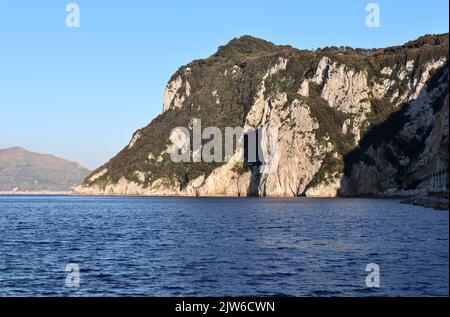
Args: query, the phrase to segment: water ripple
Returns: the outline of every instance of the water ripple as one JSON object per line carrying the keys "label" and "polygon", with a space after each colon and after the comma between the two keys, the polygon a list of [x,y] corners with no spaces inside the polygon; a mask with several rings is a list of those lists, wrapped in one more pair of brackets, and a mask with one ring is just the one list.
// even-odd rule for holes
{"label": "water ripple", "polygon": [[[246,295],[269,296],[448,296],[448,213],[415,206],[404,205],[394,200],[346,199],[315,200],[305,199],[197,199],[173,198],[9,197],[5,196],[0,198],[0,296],[242,296]],[[378,263],[381,269],[381,288],[368,290],[365,285],[365,266],[370,263]],[[66,274],[65,269],[68,263],[77,263],[80,268],[80,288],[65,287]]]}

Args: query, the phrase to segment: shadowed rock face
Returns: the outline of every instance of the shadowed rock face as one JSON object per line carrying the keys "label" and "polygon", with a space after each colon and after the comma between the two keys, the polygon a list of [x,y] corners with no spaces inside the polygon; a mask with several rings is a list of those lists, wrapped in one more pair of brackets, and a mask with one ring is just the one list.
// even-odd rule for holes
{"label": "shadowed rock face", "polygon": [[0,150],[0,191],[5,192],[13,191],[24,192],[54,192],[71,191],[73,187],[80,184],[90,171],[75,163],[49,155],[44,155],[27,151],[19,147]]}
{"label": "shadowed rock face", "polygon": [[[400,46],[370,50],[330,47],[314,51],[301,51],[289,46],[278,46],[266,41],[247,36],[232,40],[207,59],[194,61],[180,68],[168,82],[163,100],[163,113],[146,126],[135,133],[130,142],[118,155],[92,173],[75,192],[83,194],[137,195],[269,196],[276,197],[310,196],[363,195],[406,190],[427,191],[431,184],[426,176],[438,167],[448,165],[448,34],[432,36],[428,35]],[[234,155],[228,163],[175,163],[170,160],[168,150],[172,144],[169,137],[172,129],[179,126],[191,129],[194,119],[201,119],[202,127],[215,126],[224,133],[224,127],[263,128],[266,133],[274,128],[278,130],[278,145],[277,168],[268,174],[262,173],[262,165],[239,164]],[[267,139],[272,135],[263,135],[261,139]]]}

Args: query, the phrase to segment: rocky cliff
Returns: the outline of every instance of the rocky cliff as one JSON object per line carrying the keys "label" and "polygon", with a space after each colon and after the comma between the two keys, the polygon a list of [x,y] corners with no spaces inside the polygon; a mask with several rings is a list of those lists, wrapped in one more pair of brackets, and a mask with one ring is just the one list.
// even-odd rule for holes
{"label": "rocky cliff", "polygon": [[[289,46],[280,46],[248,36],[234,39],[209,58],[195,61],[180,68],[171,78],[164,93],[163,113],[134,134],[129,144],[115,157],[87,177],[83,185],[75,189],[76,194],[125,195],[253,196],[291,197],[304,195],[314,197],[353,196],[383,193],[422,192],[433,190],[429,175],[437,169],[448,165],[448,34],[425,36],[400,46],[372,50],[330,47],[313,51],[298,50]],[[270,131],[277,130],[277,142],[276,168],[269,173],[265,173],[261,164],[242,163],[237,152],[226,162],[175,163],[170,159],[169,150],[175,141],[170,137],[173,127],[185,127],[191,130],[194,121],[199,119],[203,127],[215,126],[223,132],[226,127],[243,127],[245,131],[260,129],[263,140],[272,136]]]}

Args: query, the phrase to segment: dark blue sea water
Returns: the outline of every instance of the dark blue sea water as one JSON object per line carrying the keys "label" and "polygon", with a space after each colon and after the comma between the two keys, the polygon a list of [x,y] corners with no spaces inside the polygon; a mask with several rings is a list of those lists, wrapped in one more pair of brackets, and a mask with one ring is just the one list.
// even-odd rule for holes
{"label": "dark blue sea water", "polygon": [[[0,296],[185,296],[264,295],[321,296],[425,296],[448,295],[449,269],[448,249],[449,245],[448,212],[401,204],[395,200],[347,199],[293,199],[141,198],[25,197],[0,196]],[[380,266],[380,288],[370,289],[366,287],[366,266],[371,262]],[[65,266],[75,262],[80,268],[80,288],[67,288]]]}

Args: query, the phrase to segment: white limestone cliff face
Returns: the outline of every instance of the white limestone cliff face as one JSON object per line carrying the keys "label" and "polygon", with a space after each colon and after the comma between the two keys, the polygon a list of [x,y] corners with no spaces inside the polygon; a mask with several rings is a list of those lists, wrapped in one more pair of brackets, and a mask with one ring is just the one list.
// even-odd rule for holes
{"label": "white limestone cliff face", "polygon": [[268,70],[264,76],[262,81],[254,103],[251,109],[246,118],[246,128],[250,127],[254,127],[258,126],[262,119],[265,109],[266,111],[267,101],[264,96],[266,91],[265,81],[268,77],[277,73],[282,70],[286,69],[287,59],[280,58],[276,64]]}
{"label": "white limestone cliff face", "polygon": [[[268,131],[272,128],[278,129],[278,138],[277,165],[275,169],[265,174],[264,170],[270,163],[266,167],[262,166],[254,173],[262,173],[262,175],[255,178],[249,170],[241,175],[232,170],[241,154],[237,152],[229,162],[213,171],[206,179],[202,176],[189,182],[185,189],[180,190],[179,184],[160,186],[161,180],[146,188],[134,182],[122,179],[116,184],[108,185],[104,189],[92,187],[78,187],[74,192],[78,194],[103,195],[174,195],[197,196],[245,196],[249,195],[285,197],[293,197],[301,195],[320,167],[323,156],[332,150],[332,144],[318,145],[314,131],[318,128],[318,124],[312,117],[309,107],[306,103],[296,100],[287,105],[286,94],[280,93],[269,99],[264,99],[265,81],[269,76],[286,69],[287,59],[279,59],[277,63],[269,69],[264,77],[254,103],[247,116],[244,131],[257,127],[261,127]],[[265,147],[265,156],[270,156]],[[170,88],[179,85],[169,84]],[[171,141],[178,143],[176,139]]]}
{"label": "white limestone cliff face", "polygon": [[[378,192],[384,192],[393,195],[405,196],[422,194],[423,195],[432,190],[432,185],[429,176],[440,165],[446,167],[448,160],[448,69],[442,74],[438,85],[430,88],[427,84],[432,69],[439,69],[445,64],[441,61],[427,63],[419,76],[421,84],[417,84],[414,90],[410,91],[409,95],[405,94],[407,101],[405,115],[408,119],[402,127],[395,138],[380,146],[370,148],[366,153],[374,163],[370,166],[361,162],[354,167],[350,177],[345,180],[350,184],[343,195],[366,195]],[[414,144],[420,145],[425,135],[424,148],[419,154],[417,158],[412,158],[397,144]],[[442,110],[435,113],[432,105],[435,100],[446,93]],[[413,190],[407,190],[400,188],[396,176],[401,170],[404,180],[400,186],[406,188],[410,184],[417,184],[417,188]],[[410,68],[404,67],[402,72],[413,72]],[[425,133],[431,129],[429,136]]]}
{"label": "white limestone cliff face", "polygon": [[[411,123],[406,126],[402,133],[403,137],[408,138],[407,133],[415,128],[420,130],[432,128],[431,132],[425,141],[425,145],[424,149],[420,154],[417,160],[413,162],[409,167],[410,176],[409,179],[421,179],[425,180],[418,185],[418,189],[424,192],[433,190],[433,185],[431,179],[426,176],[435,171],[446,167],[448,160],[448,153],[449,131],[448,127],[449,117],[449,100],[447,95],[444,101],[444,105],[440,111],[436,114],[426,116],[423,121],[421,119],[420,108],[426,107],[427,100],[420,98],[412,104],[410,114],[413,118]],[[427,94],[427,98],[432,98],[446,87],[444,82],[442,85],[437,87]],[[446,144],[448,147],[442,146]],[[425,113],[428,112],[421,110]]]}
{"label": "white limestone cliff face", "polygon": [[[385,97],[389,98],[391,102],[394,102],[396,106],[406,103],[418,98],[421,92],[426,88],[426,84],[430,77],[432,72],[444,66],[448,59],[444,57],[437,60],[433,60],[425,64],[422,71],[418,77],[411,76],[416,72],[419,71],[413,60],[407,61],[405,65],[398,65],[398,71],[389,67],[385,67],[381,72],[385,77],[378,78],[373,81],[371,91],[373,96],[378,99]],[[398,84],[402,82],[405,83],[408,90],[400,91]]]}
{"label": "white limestone cliff face", "polygon": [[321,96],[328,102],[331,107],[336,108],[345,113],[357,113],[366,112],[370,110],[369,94],[370,90],[367,80],[367,74],[363,72],[358,72],[344,65],[339,65],[331,60],[327,57],[323,57],[318,64],[314,77],[311,79],[306,79],[300,86],[299,94],[306,97],[309,96],[309,81],[319,85],[323,85]]}
{"label": "white limestone cliff face", "polygon": [[412,84],[413,88],[413,92],[410,97],[409,100],[417,99],[421,93],[425,88],[426,90],[427,83],[430,78],[431,74],[431,72],[440,68],[444,66],[447,60],[447,58],[441,58],[441,59],[427,63],[423,72],[421,73],[419,82],[417,83],[414,81]]}
{"label": "white limestone cliff face", "polygon": [[314,77],[303,81],[300,87],[299,94],[305,97],[309,97],[309,83],[311,82],[323,86],[321,93],[322,98],[326,100],[331,107],[348,114],[351,114],[353,119],[351,128],[352,132],[355,137],[355,145],[360,139],[360,128],[362,124],[366,119],[367,113],[371,111],[371,105],[369,99],[371,90],[368,83],[366,72],[358,72],[344,65],[340,65],[327,57],[323,57],[318,64]]}
{"label": "white limestone cliff face", "polygon": [[[302,195],[309,197],[327,197],[365,195],[386,191],[399,192],[397,175],[401,171],[405,176],[405,185],[420,182],[417,190],[429,191],[430,185],[425,176],[436,167],[436,161],[449,162],[442,149],[442,144],[448,141],[448,94],[443,108],[436,114],[431,104],[446,90],[449,82],[444,80],[432,90],[428,85],[431,76],[446,64],[446,58],[431,61],[420,68],[413,60],[407,60],[404,65],[386,66],[378,72],[379,77],[369,77],[367,73],[339,63],[328,57],[321,58],[311,76],[297,83],[294,90],[299,92],[294,98],[289,98],[286,92],[280,89],[269,95],[267,82],[273,76],[285,72],[290,59],[278,57],[266,71],[256,87],[253,101],[245,117],[244,133],[256,128],[262,131],[263,154],[268,161],[240,172],[235,169],[243,153],[234,153],[230,160],[214,170],[208,176],[202,175],[184,184],[172,180],[169,176],[160,178],[150,184],[146,183],[148,175],[140,171],[135,172],[135,181],[122,178],[115,184],[100,185],[95,182],[110,172],[106,168],[91,176],[89,180],[92,184],[77,187],[73,193],[86,195],[213,196],[243,196],[294,197]],[[431,130],[417,159],[409,157],[398,145],[388,142],[382,146],[370,146],[364,154],[376,163],[371,165],[361,161],[354,164],[348,176],[338,172],[315,186],[310,185],[321,168],[327,154],[343,161],[336,148],[327,138],[319,139],[318,135],[319,123],[311,111],[315,105],[311,98],[311,88],[314,84],[320,86],[320,95],[330,107],[346,115],[348,119],[338,128],[343,135],[351,135],[355,138],[353,146],[357,148],[365,130],[369,125],[368,118],[373,110],[374,100],[389,99],[397,110],[406,105],[405,115],[408,119],[396,137],[409,144],[420,139],[421,133]],[[168,83],[164,95],[164,111],[185,106],[184,101],[196,91],[191,87],[196,87],[194,82],[189,83],[186,76],[191,72],[186,68],[183,73]],[[183,140],[173,137],[167,140],[167,147],[159,153],[148,153],[149,163],[162,162],[173,144]],[[242,68],[236,65],[220,72],[224,79],[238,80],[242,74]],[[222,92],[212,88],[207,93],[218,107],[222,105]],[[129,142],[128,149],[134,148],[141,135],[138,131]],[[269,141],[275,138],[277,142],[276,152]]]}
{"label": "white limestone cliff face", "polygon": [[[182,77],[178,76],[177,78],[172,81],[168,83],[165,90],[163,100],[164,98],[163,107],[163,111],[166,111],[173,107],[178,108],[182,107],[185,98],[180,89],[182,87],[183,81]],[[190,92],[190,86],[186,86],[189,87],[187,91]]]}
{"label": "white limestone cliff face", "polygon": [[98,179],[104,175],[109,171],[107,170],[109,169],[105,168],[103,169],[97,173],[94,174],[90,176],[89,180],[92,182],[96,181]]}
{"label": "white limestone cliff face", "polygon": [[331,107],[336,108],[345,113],[364,113],[370,110],[369,95],[369,89],[367,81],[367,74],[350,69],[344,65],[337,66],[336,62],[332,63],[328,60],[327,66],[328,70],[325,75],[318,79],[319,83],[325,83],[322,92],[322,97],[328,102]]}
{"label": "white limestone cliff face", "polygon": [[137,131],[133,136],[129,143],[128,148],[131,149],[139,139],[141,136],[141,132],[139,131]]}
{"label": "white limestone cliff face", "polygon": [[213,173],[205,180],[203,184],[198,188],[197,193],[198,196],[220,196],[243,197],[248,196],[248,186],[251,177],[250,172],[240,175],[232,171],[231,165],[227,164],[213,171]]}
{"label": "white limestone cliff face", "polygon": [[109,184],[104,188],[96,185],[92,186],[84,186],[82,185],[77,187],[73,190],[73,194],[80,195],[107,196],[168,196],[172,195],[177,196],[184,194],[180,191],[176,190],[175,186],[168,185],[164,179],[158,180],[152,183],[150,187],[145,187],[133,181],[130,181],[122,177],[117,183],[113,184]]}
{"label": "white limestone cliff face", "polygon": [[[259,167],[258,176],[254,178],[254,183],[249,185],[253,189],[253,194],[260,196],[293,197],[301,195],[320,167],[323,156],[332,149],[331,145],[319,145],[316,139],[315,130],[319,126],[312,117],[308,105],[298,100],[294,100],[290,105],[287,102],[286,98],[282,93],[267,101],[262,121],[262,126],[265,132],[269,135],[272,127],[278,132],[277,158],[276,156],[277,164],[271,167],[270,162],[267,163],[268,169],[264,170],[264,166]],[[271,157],[268,149],[263,148],[264,157]],[[267,139],[273,138],[273,136],[267,135]]]}
{"label": "white limestone cliff face", "polygon": [[342,178],[340,177],[336,177],[332,182],[319,184],[319,185],[308,189],[305,193],[306,197],[315,198],[331,198],[339,196],[341,190],[342,184]]}
{"label": "white limestone cliff face", "polygon": [[[280,93],[269,99],[264,98],[265,86],[265,79],[285,69],[288,61],[284,59],[279,59],[277,64],[270,68],[264,77],[254,103],[247,116],[244,131],[257,126],[265,131],[267,141],[274,138],[270,135],[271,127],[278,131],[277,141],[278,139],[277,156],[270,159],[277,160],[276,165],[270,162],[257,168],[252,178],[249,172],[238,178],[232,171],[233,162],[227,164],[213,172],[199,190],[200,195],[213,195],[244,196],[244,194],[277,197],[295,197],[301,195],[320,167],[323,156],[333,148],[330,144],[324,146],[317,144],[314,130],[318,128],[318,124],[313,120],[308,105],[296,99],[289,105],[285,93]],[[263,147],[264,157],[271,157],[269,148]]]}

